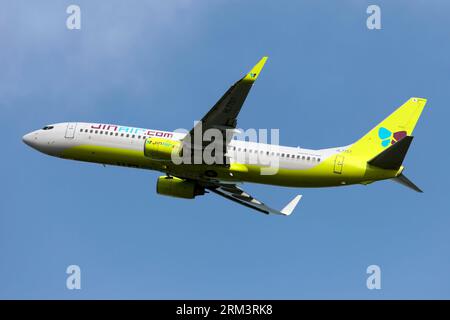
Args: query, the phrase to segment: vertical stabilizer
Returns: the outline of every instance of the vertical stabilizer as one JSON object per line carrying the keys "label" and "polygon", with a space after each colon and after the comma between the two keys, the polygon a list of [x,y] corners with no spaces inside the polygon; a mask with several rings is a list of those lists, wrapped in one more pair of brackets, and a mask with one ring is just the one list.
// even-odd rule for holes
{"label": "vertical stabilizer", "polygon": [[385,119],[350,147],[352,154],[368,161],[382,152],[392,145],[406,137],[411,136],[413,131],[427,101],[426,99],[413,97],[411,98]]}

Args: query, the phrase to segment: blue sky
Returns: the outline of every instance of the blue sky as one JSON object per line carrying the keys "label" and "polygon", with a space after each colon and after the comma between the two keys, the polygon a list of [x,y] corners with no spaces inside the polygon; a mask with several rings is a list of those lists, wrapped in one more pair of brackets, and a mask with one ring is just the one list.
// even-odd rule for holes
{"label": "blue sky", "polygon": [[[140,299],[253,298],[281,299],[327,298],[450,298],[450,213],[448,201],[448,135],[450,71],[450,27],[448,2],[440,1],[142,1],[0,1],[0,110],[3,116],[0,200],[0,298],[136,298]],[[246,184],[245,189],[277,209],[299,191],[304,197],[292,217],[264,216],[211,194],[191,201],[155,195],[155,180],[160,173],[66,161],[42,155],[22,144],[21,135],[50,123],[69,121],[103,122],[168,130],[191,127],[239,77],[249,70],[264,54],[270,59],[249,96],[238,120],[241,128],[280,128],[281,144],[319,149],[352,143],[413,95],[430,99],[415,131],[415,139],[405,163],[407,176],[426,192],[421,195],[387,180],[367,186],[321,189],[294,189]],[[66,7],[74,2],[81,7],[82,27],[78,32],[65,29]],[[82,267],[82,290],[66,290],[66,268],[73,263]],[[382,267],[382,290],[366,289],[366,268],[373,263]],[[366,28],[367,5],[379,4],[382,14],[382,30],[371,31]]]}

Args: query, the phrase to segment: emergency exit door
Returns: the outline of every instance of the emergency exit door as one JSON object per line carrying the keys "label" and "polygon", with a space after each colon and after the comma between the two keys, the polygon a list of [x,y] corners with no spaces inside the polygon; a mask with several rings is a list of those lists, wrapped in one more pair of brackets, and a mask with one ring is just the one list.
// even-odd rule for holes
{"label": "emergency exit door", "polygon": [[337,155],[335,159],[334,166],[334,173],[339,174],[343,173],[342,172],[344,161],[344,156],[340,155]]}

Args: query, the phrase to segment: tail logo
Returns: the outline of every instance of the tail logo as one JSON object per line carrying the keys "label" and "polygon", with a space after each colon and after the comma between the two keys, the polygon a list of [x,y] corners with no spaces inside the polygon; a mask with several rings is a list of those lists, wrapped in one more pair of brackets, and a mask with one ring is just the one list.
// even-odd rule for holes
{"label": "tail logo", "polygon": [[378,131],[378,135],[381,140],[381,146],[386,147],[393,144],[402,139],[407,135],[407,131],[398,131],[394,133],[391,132],[391,131],[384,127],[380,127]]}

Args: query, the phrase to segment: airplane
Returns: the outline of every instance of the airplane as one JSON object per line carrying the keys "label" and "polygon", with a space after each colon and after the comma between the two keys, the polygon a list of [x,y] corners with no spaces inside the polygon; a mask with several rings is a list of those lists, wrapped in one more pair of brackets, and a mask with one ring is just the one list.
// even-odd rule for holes
{"label": "airplane", "polygon": [[[354,143],[344,146],[317,150],[238,140],[232,138],[236,130],[238,115],[251,88],[262,70],[268,57],[263,57],[245,76],[232,85],[229,89],[200,121],[196,123],[189,133],[174,132],[100,123],[71,122],[51,124],[23,136],[23,143],[45,154],[65,159],[160,171],[165,174],[156,179],[156,192],[162,195],[190,199],[210,192],[266,214],[272,213],[287,216],[291,214],[302,196],[297,194],[281,211],[274,209],[253,197],[239,186],[244,182],[293,187],[321,187],[344,186],[356,184],[366,185],[376,181],[391,179],[418,192],[423,192],[403,174],[404,168],[402,164],[413,138],[412,133],[427,101],[422,98],[412,97],[386,118]],[[221,143],[223,153],[218,152],[220,158],[227,161],[209,163],[205,161],[176,164],[172,155],[185,153],[193,158],[189,151],[204,151],[206,147],[201,135],[206,130],[217,130],[225,135],[214,143]],[[262,174],[273,163],[277,164],[276,172],[272,174]],[[252,162],[248,161],[250,155],[262,156]],[[261,161],[264,157],[272,162]]]}

